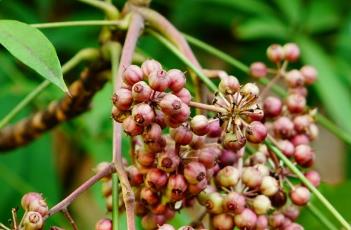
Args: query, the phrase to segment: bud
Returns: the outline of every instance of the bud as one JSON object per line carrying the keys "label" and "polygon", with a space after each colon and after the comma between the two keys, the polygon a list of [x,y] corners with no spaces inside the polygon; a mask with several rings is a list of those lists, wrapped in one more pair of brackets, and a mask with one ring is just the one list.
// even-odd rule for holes
{"label": "bud", "polygon": [[221,214],[220,214],[213,216],[212,221],[213,226],[215,229],[226,230],[233,230],[234,226],[234,220],[232,216],[228,214],[224,213],[223,213]]}
{"label": "bud", "polygon": [[135,102],[145,102],[149,101],[152,93],[152,89],[150,87],[146,82],[142,81],[139,82],[133,85],[132,90],[132,98],[133,98]]}
{"label": "bud", "polygon": [[31,203],[36,200],[44,200],[41,194],[34,192],[28,192],[30,193],[26,193],[22,198],[21,201],[21,205],[23,208],[23,209],[27,211],[28,210]]}
{"label": "bud", "polygon": [[171,201],[169,202],[175,202],[181,200],[185,197],[185,192],[187,189],[187,184],[185,179],[183,175],[179,174],[175,174],[177,175],[173,175],[169,176],[166,193],[167,198]]}
{"label": "bud", "polygon": [[286,99],[286,104],[289,111],[289,112],[294,113],[302,113],[304,110],[306,106],[306,99],[305,97],[298,94],[290,94]]}
{"label": "bud", "polygon": [[246,143],[246,138],[242,136],[237,136],[236,133],[226,133],[223,140],[223,146],[224,148],[229,150],[236,151],[240,150]]}
{"label": "bud", "polygon": [[317,71],[314,67],[306,65],[301,68],[300,71],[304,78],[304,82],[306,85],[310,85],[314,83],[317,78]]}
{"label": "bud", "polygon": [[262,180],[263,178],[260,172],[256,168],[252,167],[246,167],[248,168],[244,168],[241,176],[242,182],[247,186],[251,188],[255,188],[261,185]]}
{"label": "bud", "polygon": [[192,131],[197,135],[202,136],[207,134],[209,130],[208,121],[207,117],[203,115],[197,115],[193,117],[190,123]]}
{"label": "bud", "polygon": [[304,144],[296,146],[294,155],[295,159],[296,162],[303,167],[310,167],[313,165],[315,157],[315,154],[309,145],[305,145]]}
{"label": "bud", "polygon": [[305,177],[316,187],[318,187],[320,184],[320,178],[321,180],[319,173],[316,171],[312,170],[310,171],[309,171],[305,173]]}
{"label": "bud", "polygon": [[288,43],[283,46],[283,47],[285,59],[288,61],[294,62],[295,61],[299,58],[300,54],[300,50],[296,43]]}
{"label": "bud", "polygon": [[126,170],[128,178],[129,181],[132,186],[138,186],[142,184],[144,180],[143,177],[143,176],[139,171],[134,165],[131,165],[127,167]]}
{"label": "bud", "polygon": [[210,120],[208,124],[208,130],[209,130],[207,134],[207,137],[214,138],[220,137],[222,132],[222,128],[221,128],[219,119],[212,119],[214,120]]}
{"label": "bud", "polygon": [[182,89],[184,88],[186,82],[186,78],[183,72],[177,69],[172,69],[167,72],[168,77],[170,80],[169,88],[174,92],[178,92]]}
{"label": "bud", "polygon": [[191,101],[192,97],[188,89],[184,88],[183,88],[179,91],[174,93],[174,95],[175,95],[182,100],[185,104],[189,105],[190,101]]}
{"label": "bud", "polygon": [[135,65],[131,65],[127,67],[123,73],[123,82],[130,86],[132,86],[136,83],[143,80],[143,73],[140,67]]}
{"label": "bud", "polygon": [[243,229],[252,229],[254,228],[256,224],[257,218],[256,214],[250,209],[248,208],[246,208],[239,214],[234,217],[235,224],[238,228]]}
{"label": "bud", "polygon": [[112,99],[113,103],[118,109],[122,111],[127,110],[129,109],[132,104],[133,100],[132,99],[132,92],[128,89],[121,88],[113,95]]}
{"label": "bud", "polygon": [[189,184],[196,184],[205,179],[206,177],[206,169],[204,165],[198,162],[194,161],[193,161],[189,163],[184,167],[184,175],[186,179]]}
{"label": "bud", "polygon": [[180,160],[179,156],[172,152],[167,151],[167,152],[160,154],[159,155],[157,161],[157,167],[162,170],[168,173],[171,173],[177,170]]}
{"label": "bud", "polygon": [[282,111],[282,103],[280,99],[276,97],[270,96],[264,100],[263,111],[264,109],[264,115],[265,117],[269,117],[271,118],[276,117],[280,115]]}
{"label": "bud", "polygon": [[268,132],[266,126],[260,122],[258,121],[253,121],[246,127],[245,134],[246,138],[249,142],[257,144],[262,142],[264,141],[266,137]]}
{"label": "bud", "polygon": [[38,230],[42,229],[44,223],[43,220],[42,216],[40,213],[33,211],[28,211],[23,218],[23,222],[24,228],[26,230]]}
{"label": "bud", "polygon": [[170,80],[168,77],[167,73],[163,70],[159,70],[157,71],[151,72],[151,73],[148,78],[149,81],[148,81],[151,88],[157,91],[163,92],[164,91],[169,87]]}
{"label": "bud", "polygon": [[223,212],[223,207],[222,209],[223,203],[223,198],[221,194],[217,192],[213,192],[208,195],[207,199],[205,199],[204,204],[204,205],[209,213],[215,214],[219,214]]}
{"label": "bud", "polygon": [[123,121],[122,126],[123,128],[126,133],[131,136],[135,136],[141,134],[143,131],[143,127],[139,126],[135,120],[132,116],[129,116]]}
{"label": "bud", "polygon": [[162,130],[160,126],[156,123],[152,123],[152,124],[148,126],[144,129],[144,133],[142,134],[144,142],[147,143],[152,142],[156,142],[160,139],[162,134]]}
{"label": "bud", "polygon": [[277,63],[283,60],[284,58],[284,50],[282,46],[277,44],[271,44],[267,49],[266,53],[269,60],[275,63]]}
{"label": "bud", "polygon": [[162,70],[162,66],[161,65],[158,61],[151,59],[143,62],[141,66],[141,69],[143,73],[145,78],[147,78],[152,72],[156,72]]}
{"label": "bud", "polygon": [[224,211],[236,214],[239,214],[245,209],[246,201],[244,196],[236,192],[233,191],[224,196],[223,201],[223,207]]}
{"label": "bud", "polygon": [[302,206],[306,205],[309,202],[310,198],[310,193],[308,189],[302,186],[296,186],[290,193],[290,197],[292,201],[295,205]]}
{"label": "bud", "polygon": [[255,197],[252,202],[252,207],[256,214],[260,215],[264,215],[265,214],[272,208],[270,199],[267,196],[263,195],[259,195]]}
{"label": "bud", "polygon": [[218,87],[220,92],[226,94],[233,94],[238,91],[239,91],[240,87],[240,84],[237,78],[233,76],[226,76],[221,79],[221,80]]}
{"label": "bud", "polygon": [[258,79],[266,76],[268,71],[268,70],[265,64],[261,62],[255,62],[250,65],[250,75],[255,78]]}
{"label": "bud", "polygon": [[155,205],[155,204],[159,203],[160,199],[157,193],[158,192],[153,191],[152,189],[147,187],[143,187],[141,190],[140,196],[141,200],[147,204],[151,205]]}
{"label": "bud", "polygon": [[101,219],[96,223],[95,228],[97,230],[111,230],[113,229],[112,220],[107,218],[102,218],[104,219]]}
{"label": "bud", "polygon": [[287,83],[289,88],[295,88],[302,87],[304,84],[304,78],[300,71],[299,71],[295,69],[290,71],[285,75],[285,80]]}
{"label": "bud", "polygon": [[235,186],[238,182],[240,177],[240,171],[236,168],[233,166],[226,166],[217,173],[216,178],[216,182],[217,182],[219,186],[227,187],[231,187]]}
{"label": "bud", "polygon": [[278,181],[274,178],[270,176],[265,176],[264,178],[263,176],[262,182],[260,186],[260,189],[261,193],[267,196],[271,196],[278,192],[279,188]]}
{"label": "bud", "polygon": [[145,182],[144,180],[145,185],[155,191],[159,191],[164,187],[166,186],[168,178],[166,173],[163,171],[157,168],[151,168],[146,175]]}
{"label": "bud", "polygon": [[247,83],[240,89],[242,90],[240,90],[243,95],[252,95],[256,97],[260,96],[259,95],[259,91],[260,93],[259,89],[256,84],[252,83]]}

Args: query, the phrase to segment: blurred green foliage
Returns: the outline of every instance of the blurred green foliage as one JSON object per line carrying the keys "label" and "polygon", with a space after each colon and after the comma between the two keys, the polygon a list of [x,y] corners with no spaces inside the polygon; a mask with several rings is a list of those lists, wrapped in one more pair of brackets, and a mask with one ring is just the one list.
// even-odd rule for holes
{"label": "blurred green foliage", "polygon": [[[167,17],[181,30],[205,41],[227,52],[247,64],[259,60],[267,61],[265,54],[266,47],[272,43],[298,42],[302,49],[302,63],[314,64],[319,71],[319,80],[311,91],[309,97],[311,106],[317,106],[340,126],[351,134],[351,10],[351,2],[347,0],[270,0],[266,1],[252,0],[239,1],[227,0],[179,0],[175,1],[153,0],[152,6]],[[79,118],[60,127],[53,133],[47,134],[27,147],[0,156],[0,222],[7,223],[12,207],[19,206],[21,194],[28,191],[41,191],[49,202],[52,206],[75,188],[80,174],[80,164],[84,164],[91,169],[98,161],[111,160],[111,124],[109,99],[113,88],[109,83],[94,99],[91,110]],[[58,21],[103,19],[103,14],[97,10],[76,1],[32,0],[28,1],[12,0],[1,0],[0,5],[0,19],[14,19],[29,23]],[[18,62],[0,46],[0,117],[2,117],[42,80],[32,71]],[[72,27],[42,30],[54,45],[62,64],[83,47],[98,47],[98,27]],[[341,185],[335,186],[323,184],[322,191],[350,222],[351,218],[351,205],[348,198],[351,187],[350,156],[343,167],[348,169],[347,181]],[[151,37],[145,35],[137,45],[148,55],[157,58],[167,67],[184,67],[171,53]],[[17,116],[17,120],[22,118],[53,100],[62,96],[58,89],[51,86]],[[209,68],[222,68],[232,72],[244,81],[246,76],[200,50],[195,50],[200,62]],[[75,165],[63,174],[64,167],[58,164],[61,151],[53,145],[55,141],[64,146],[75,146],[68,155],[67,160],[75,159]],[[305,225],[306,229],[321,229],[320,223],[306,209],[299,221]],[[94,186],[93,190],[90,194],[90,200],[99,203],[100,210],[91,212],[104,213],[104,204],[98,186]],[[91,225],[99,216],[91,220],[80,218],[82,229],[91,229]],[[64,77],[69,81],[76,78],[83,65],[79,66]],[[188,222],[186,215],[178,215],[174,223],[183,224]],[[58,215],[51,223],[65,225],[65,221]],[[129,138],[124,138],[123,152],[128,153]],[[73,210],[74,216],[80,216],[82,210],[78,207]],[[57,140],[56,134],[58,131],[64,134],[64,139]],[[120,8],[124,1],[114,1]]]}

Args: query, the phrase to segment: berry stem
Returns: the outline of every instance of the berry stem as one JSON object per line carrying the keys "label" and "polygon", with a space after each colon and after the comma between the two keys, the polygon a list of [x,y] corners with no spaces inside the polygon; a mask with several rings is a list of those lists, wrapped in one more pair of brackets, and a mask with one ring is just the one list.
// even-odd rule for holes
{"label": "berry stem", "polygon": [[49,210],[48,215],[43,219],[45,219],[67,208],[79,195],[87,190],[102,178],[107,176],[110,175],[115,172],[115,169],[114,164],[110,164],[103,169],[90,178],[81,185],[69,195],[64,199]]}
{"label": "berry stem", "polygon": [[71,215],[67,208],[66,208],[62,210],[62,212],[72,226],[73,230],[78,230],[78,227]]}
{"label": "berry stem", "polygon": [[[115,165],[120,181],[122,188],[122,192],[126,210],[127,220],[127,230],[135,230],[135,217],[134,213],[135,203],[134,204],[135,199],[126,173],[124,169],[122,158],[121,149],[121,137],[122,131],[121,124],[114,121],[113,124],[113,161]],[[142,17],[137,13],[132,13],[130,23],[124,44],[122,51],[119,67],[116,75],[113,76],[114,82],[114,91],[116,92],[120,89],[122,82],[122,75],[125,67],[129,66],[131,64],[133,55],[139,35],[144,27],[144,21]]]}
{"label": "berry stem", "polygon": [[342,225],[345,229],[350,230],[351,228],[349,224],[327,199],[315,188],[303,174],[282,152],[277,148],[277,144],[274,139],[269,135],[267,136],[269,140],[265,140],[265,143],[269,149],[270,148],[283,162],[301,181],[320,201],[331,213]]}
{"label": "berry stem", "polygon": [[122,30],[126,29],[128,27],[129,17],[125,17],[124,19],[118,20],[110,21],[112,20],[90,20],[76,21],[56,22],[43,23],[29,24],[33,27],[43,29],[49,28],[68,27],[90,26],[115,26]]}
{"label": "berry stem", "polygon": [[190,101],[189,104],[189,106],[196,108],[197,108],[205,110],[214,112],[223,114],[227,112],[227,110],[223,108],[213,105],[210,105],[198,102],[192,101]]}

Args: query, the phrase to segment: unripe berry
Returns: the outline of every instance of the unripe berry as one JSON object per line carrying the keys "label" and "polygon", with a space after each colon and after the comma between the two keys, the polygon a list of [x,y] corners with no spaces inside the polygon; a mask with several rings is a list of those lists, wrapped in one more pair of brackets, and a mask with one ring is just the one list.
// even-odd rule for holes
{"label": "unripe berry", "polygon": [[233,166],[226,166],[217,173],[216,178],[216,182],[217,182],[219,186],[227,187],[231,187],[235,186],[238,182],[240,177],[240,171],[236,168]]}
{"label": "unripe berry", "polygon": [[241,176],[242,182],[247,186],[251,188],[255,188],[260,186],[263,178],[261,174],[256,168],[252,167],[246,167],[248,168],[244,168]]}
{"label": "unripe berry", "polygon": [[219,119],[213,119],[215,120],[210,120],[208,124],[208,128],[209,130],[207,134],[207,137],[214,138],[220,137],[220,136],[222,132],[222,128],[221,128]]}
{"label": "unripe berry", "polygon": [[113,95],[112,99],[113,103],[118,109],[122,111],[127,110],[129,109],[132,104],[133,100],[132,99],[132,93],[129,89],[125,89],[121,88]]}
{"label": "unripe berry", "polygon": [[303,167],[310,167],[313,165],[315,157],[315,154],[309,145],[305,145],[304,144],[296,146],[294,155],[295,159],[296,162]]}
{"label": "unripe berry", "polygon": [[314,67],[306,65],[307,66],[303,66],[300,70],[300,71],[304,78],[304,81],[306,85],[310,85],[314,83],[317,78],[317,71]]}
{"label": "unripe berry", "polygon": [[189,184],[188,187],[188,194],[191,194],[189,195],[194,196],[198,194],[202,191],[207,187],[208,183],[207,179],[205,179],[196,184]]}
{"label": "unripe berry", "polygon": [[151,88],[157,91],[163,92],[164,91],[169,87],[170,80],[168,77],[167,73],[163,70],[158,70],[160,71],[155,71],[150,74],[148,78],[149,81],[148,81]]}
{"label": "unripe berry", "polygon": [[255,62],[250,65],[250,75],[255,78],[258,79],[266,76],[268,71],[268,70],[265,64],[261,62]]}
{"label": "unripe berry", "polygon": [[270,118],[279,116],[281,114],[282,110],[282,103],[280,99],[276,97],[270,96],[264,100],[263,111],[264,109],[264,116],[266,117],[270,117]]}
{"label": "unripe berry", "polygon": [[224,213],[216,215],[215,215],[212,220],[212,222],[214,229],[223,230],[233,230],[234,226],[234,220],[232,216],[228,214]]}
{"label": "unripe berry", "polygon": [[207,117],[203,115],[197,115],[193,117],[190,124],[191,126],[192,131],[197,135],[202,136],[207,134],[209,130],[208,121]]}
{"label": "unripe berry", "polygon": [[181,200],[185,197],[185,192],[187,189],[187,184],[184,176],[180,174],[175,174],[177,175],[171,175],[168,180],[167,188],[166,193],[167,198],[172,202],[175,202]]}
{"label": "unripe berry", "polygon": [[184,167],[184,175],[186,179],[189,184],[196,184],[205,179],[206,177],[206,169],[204,165],[198,162],[194,161],[193,161],[189,163]]}
{"label": "unripe berry", "polygon": [[257,169],[263,177],[266,176],[268,176],[270,173],[270,169],[264,164],[257,164],[253,166],[253,167]]}
{"label": "unripe berry", "polygon": [[236,151],[240,150],[246,143],[246,138],[242,136],[238,136],[234,133],[226,133],[223,140],[223,146],[224,148],[229,150]]}
{"label": "unripe berry", "polygon": [[298,94],[290,94],[286,99],[286,104],[289,111],[289,112],[294,113],[301,113],[304,111],[306,104],[306,98]]}
{"label": "unripe berry", "polygon": [[283,117],[285,116],[279,118],[274,122],[273,127],[275,134],[280,136],[284,138],[288,138],[292,136],[294,133],[294,125],[292,121],[287,117]]}
{"label": "unripe berry", "polygon": [[267,196],[271,196],[278,192],[279,188],[278,181],[274,178],[270,176],[265,176],[264,178],[263,176],[262,182],[260,186],[260,189],[261,193]]}
{"label": "unripe berry", "polygon": [[112,194],[112,180],[109,180],[102,183],[102,192],[104,197],[107,197]]}
{"label": "unripe berry", "polygon": [[275,63],[282,61],[284,58],[284,50],[282,46],[277,44],[271,44],[267,49],[266,53],[269,60]]}
{"label": "unripe berry", "polygon": [[31,211],[37,212],[43,217],[47,215],[49,210],[46,201],[42,199],[35,199],[37,200],[33,200],[29,205],[29,206],[28,210]]}
{"label": "unripe berry", "polygon": [[168,173],[171,173],[177,170],[180,160],[179,156],[172,152],[166,152],[161,154],[160,154],[157,160],[157,167],[162,170]]}
{"label": "unripe berry", "polygon": [[159,191],[164,187],[166,186],[168,178],[166,173],[164,171],[157,168],[151,168],[146,175],[145,182],[144,180],[145,186],[149,187],[153,190],[155,191]]}
{"label": "unripe berry", "polygon": [[283,46],[283,47],[285,59],[288,61],[294,62],[295,61],[299,58],[300,54],[300,50],[296,43],[288,43]]}
{"label": "unripe berry", "polygon": [[252,207],[256,214],[260,215],[264,215],[265,214],[272,208],[270,199],[267,196],[263,195],[259,195],[255,197],[252,202]]}
{"label": "unripe berry", "polygon": [[134,101],[137,102],[145,102],[149,101],[152,93],[152,89],[150,87],[146,82],[142,81],[139,82],[133,85],[132,90],[132,96]]}
{"label": "unripe berry", "polygon": [[255,225],[255,230],[264,230],[268,229],[268,220],[267,216],[263,215],[261,215],[257,217],[256,226]]}
{"label": "unripe berry", "polygon": [[239,214],[234,217],[235,225],[241,229],[252,229],[254,228],[256,224],[257,218],[256,214],[250,209],[248,208],[246,208]]}
{"label": "unripe berry", "polygon": [[204,205],[209,213],[215,214],[219,214],[223,212],[223,198],[221,194],[217,192],[212,192],[214,193],[210,193],[204,203]]}
{"label": "unripe berry", "polygon": [[299,71],[295,69],[290,71],[285,75],[285,80],[290,88],[295,88],[300,87],[304,85],[304,78],[300,71]]}
{"label": "unripe berry", "polygon": [[38,230],[42,229],[44,223],[43,220],[42,216],[40,213],[33,211],[28,211],[23,218],[23,222],[24,228],[26,230]]}
{"label": "unripe berry", "polygon": [[267,157],[264,153],[257,151],[259,152],[257,152],[250,156],[249,161],[250,159],[250,165],[263,164],[267,162]]}
{"label": "unripe berry", "polygon": [[267,135],[268,131],[265,125],[258,121],[253,121],[246,127],[245,134],[246,138],[249,142],[257,144],[263,142],[265,139]]}
{"label": "unripe berry", "polygon": [[174,93],[174,95],[175,95],[182,100],[185,104],[189,105],[190,101],[191,101],[192,97],[188,89],[184,88],[183,88],[179,91]]}
{"label": "unripe berry", "polygon": [[152,123],[151,125],[147,126],[144,130],[143,134],[142,134],[144,142],[147,143],[152,142],[156,142],[160,139],[162,134],[162,130],[160,126],[156,123]]}
{"label": "unripe berry", "polygon": [[158,227],[158,230],[175,230],[175,229],[172,225],[168,224],[163,224],[163,225]]}
{"label": "unripe berry", "polygon": [[167,115],[176,114],[180,112],[182,107],[184,104],[178,97],[173,94],[169,93],[167,93],[162,99],[159,104],[162,111]]}
{"label": "unripe berry", "polygon": [[310,171],[309,171],[305,173],[305,177],[316,187],[318,187],[320,185],[320,181],[321,179],[319,173],[316,171],[312,170]]}
{"label": "unripe berry", "polygon": [[162,66],[161,65],[158,61],[151,59],[143,62],[141,66],[141,69],[144,75],[144,78],[147,78],[152,72],[156,72],[162,70]]}
{"label": "unripe berry", "polygon": [[177,69],[172,69],[167,72],[168,77],[170,80],[169,88],[174,92],[178,92],[179,91],[183,88],[184,88],[186,82],[186,78],[183,72]]}
{"label": "unripe berry", "polygon": [[28,210],[31,203],[36,200],[43,200],[43,198],[41,194],[34,192],[28,192],[30,193],[26,193],[22,198],[21,201],[21,205],[23,209],[27,211]]}
{"label": "unripe berry", "polygon": [[139,171],[134,165],[131,165],[127,167],[126,170],[129,182],[130,182],[131,186],[138,186],[142,184],[144,180],[143,177],[143,176]]}
{"label": "unripe berry", "polygon": [[282,189],[279,189],[274,195],[270,196],[270,199],[272,204],[275,208],[279,208],[286,204],[287,199],[286,194]]}
{"label": "unripe berry", "polygon": [[107,218],[102,218],[104,219],[101,219],[97,222],[95,226],[95,230],[111,230],[113,229],[112,220]]}
{"label": "unripe berry", "polygon": [[143,187],[141,190],[140,195],[141,200],[147,204],[151,205],[155,205],[155,204],[159,203],[160,199],[157,193],[158,192],[153,191],[152,189],[147,187]]}
{"label": "unripe berry", "polygon": [[258,97],[260,91],[259,90],[259,89],[256,84],[252,83],[246,83],[242,88],[241,86],[240,92],[244,95],[252,95]]}
{"label": "unripe berry", "polygon": [[178,127],[174,129],[170,129],[170,134],[174,141],[178,144],[183,145],[187,145],[192,141],[193,135],[189,128],[181,125],[181,126]]}
{"label": "unripe berry", "polygon": [[223,201],[223,207],[224,211],[236,214],[239,214],[245,209],[246,201],[244,196],[236,192],[233,191],[224,196]]}
{"label": "unripe berry", "polygon": [[141,134],[143,131],[143,127],[137,124],[137,123],[133,117],[131,116],[129,116],[123,121],[122,126],[124,130],[127,134],[131,136],[135,136]]}
{"label": "unripe berry", "polygon": [[140,67],[135,65],[131,65],[127,67],[123,73],[123,80],[127,85],[132,86],[136,83],[143,80],[143,73]]}
{"label": "unripe berry", "polygon": [[307,132],[307,134],[310,140],[314,140],[318,137],[319,133],[319,129],[317,125],[314,123],[313,123],[309,125]]}
{"label": "unripe berry", "polygon": [[302,206],[306,205],[309,202],[310,198],[310,194],[309,190],[305,187],[301,186],[296,186],[290,193],[290,197],[292,201],[295,205]]}
{"label": "unripe berry", "polygon": [[221,79],[221,80],[218,87],[220,92],[226,94],[233,94],[238,91],[239,91],[240,87],[240,84],[237,78],[233,76],[226,76]]}
{"label": "unripe berry", "polygon": [[278,142],[278,146],[279,148],[283,153],[286,157],[292,157],[294,155],[295,149],[294,145],[289,141],[287,140],[279,140]]}

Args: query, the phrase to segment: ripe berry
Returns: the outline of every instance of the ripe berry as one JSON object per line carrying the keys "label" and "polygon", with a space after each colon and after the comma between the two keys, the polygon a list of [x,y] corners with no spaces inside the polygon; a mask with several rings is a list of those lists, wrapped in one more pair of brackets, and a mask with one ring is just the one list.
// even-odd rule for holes
{"label": "ripe berry", "polygon": [[277,229],[281,227],[282,227],[283,223],[284,225],[285,218],[283,214],[277,212],[275,213],[269,217],[269,224],[273,229]]}
{"label": "ripe berry", "polygon": [[277,44],[273,44],[268,47],[266,52],[268,59],[275,63],[282,61],[284,58],[284,50],[282,46]]}
{"label": "ripe berry", "polygon": [[145,186],[149,187],[153,190],[155,191],[159,191],[164,187],[166,186],[168,178],[166,173],[164,171],[157,168],[151,168],[146,175],[145,182],[144,180]]}
{"label": "ripe berry", "polygon": [[123,128],[126,133],[131,136],[135,136],[141,134],[143,131],[143,127],[137,124],[137,122],[133,118],[132,116],[128,116],[123,122],[122,125]]}
{"label": "ripe berry", "polygon": [[205,148],[198,150],[197,154],[198,160],[201,164],[202,164],[208,169],[213,168],[216,163],[217,158],[220,153],[216,154],[216,152],[214,152],[218,149],[214,148]]}
{"label": "ripe berry", "polygon": [[174,95],[175,95],[182,100],[185,104],[189,105],[190,101],[191,101],[192,97],[188,89],[184,88],[183,88],[179,91],[174,93]]}
{"label": "ripe berry", "polygon": [[170,134],[171,136],[177,144],[183,145],[187,145],[188,144],[192,141],[193,135],[189,128],[185,126],[180,126],[174,129],[170,129]]}
{"label": "ripe berry", "polygon": [[142,184],[144,180],[143,177],[143,176],[139,171],[134,165],[131,165],[127,167],[126,170],[128,177],[128,179],[131,185],[134,186],[138,186]]}
{"label": "ripe berry", "polygon": [[123,80],[127,85],[132,86],[136,83],[143,80],[143,73],[140,67],[135,65],[131,65],[127,67],[123,73]]}
{"label": "ripe berry", "polygon": [[212,119],[214,120],[210,120],[208,124],[208,128],[209,130],[207,134],[207,137],[214,138],[220,137],[220,136],[222,132],[222,128],[221,128],[219,119]]}
{"label": "ripe berry", "polygon": [[223,167],[230,165],[233,165],[238,160],[239,156],[234,152],[229,150],[223,149],[218,159],[220,165]]}
{"label": "ripe berry", "polygon": [[303,75],[305,84],[310,85],[314,83],[314,82],[317,78],[317,71],[314,67],[310,66],[306,66],[308,65],[304,66],[300,69],[301,74]]}
{"label": "ripe berry", "polygon": [[167,188],[166,193],[167,198],[172,202],[175,202],[181,200],[185,197],[185,192],[187,189],[187,184],[185,179],[183,175],[179,174],[175,174],[177,175],[171,175],[168,180]]}
{"label": "ripe berry", "polygon": [[177,69],[172,69],[167,72],[168,77],[170,80],[169,88],[174,92],[177,92],[181,90],[185,86],[186,80],[185,76],[183,72]]}
{"label": "ripe berry", "polygon": [[236,185],[238,183],[240,176],[240,171],[236,168],[233,166],[226,166],[217,173],[216,178],[216,182],[217,182],[219,186],[227,187],[231,187]]}
{"label": "ripe berry", "polygon": [[157,192],[153,191],[152,189],[147,187],[143,187],[141,190],[140,195],[141,200],[147,204],[152,205],[153,205],[157,204],[160,200],[159,196],[158,196]]}
{"label": "ripe berry", "polygon": [[188,183],[192,184],[196,184],[205,179],[206,177],[206,169],[204,165],[198,162],[194,161],[193,161],[189,163],[184,167],[184,175]]}
{"label": "ripe berry", "polygon": [[263,142],[265,139],[267,135],[268,131],[265,125],[258,121],[252,121],[246,128],[245,133],[246,139],[250,142],[257,144]]}
{"label": "ripe berry", "polygon": [[101,219],[96,223],[95,228],[97,230],[111,230],[113,229],[112,220],[107,218],[102,218],[104,219]]}
{"label": "ripe berry", "polygon": [[151,88],[157,91],[163,92],[164,91],[169,87],[170,80],[168,77],[167,73],[163,70],[159,70],[157,71],[151,72],[151,73],[148,78],[149,81],[148,81]]}
{"label": "ripe berry", "polygon": [[294,62],[295,61],[299,58],[300,54],[300,50],[296,43],[288,43],[283,46],[283,47],[285,59],[288,61]]}
{"label": "ripe berry", "polygon": [[146,126],[150,124],[154,120],[155,116],[153,110],[149,104],[143,103],[139,103],[141,104],[134,105],[132,111],[132,115],[136,124],[142,126]]}
{"label": "ripe berry", "polygon": [[316,187],[318,187],[320,184],[320,176],[318,172],[316,171],[313,170],[309,171],[304,174],[307,179]]}
{"label": "ripe berry", "polygon": [[207,134],[209,130],[208,121],[207,117],[203,115],[197,115],[193,117],[190,123],[192,131],[197,135],[202,136]]}
{"label": "ripe berry", "polygon": [[223,207],[224,211],[229,212],[236,214],[239,214],[245,209],[246,201],[244,196],[236,192],[233,191],[224,196],[223,201]]}
{"label": "ripe berry", "polygon": [[153,165],[156,157],[155,156],[155,152],[148,150],[141,150],[141,149],[136,151],[136,161],[141,164],[141,165],[145,167],[149,167]]}
{"label": "ripe berry", "polygon": [[132,94],[130,90],[128,89],[122,89],[124,88],[120,89],[113,95],[112,99],[113,103],[118,109],[122,111],[127,110],[129,109],[132,104],[133,100],[132,99]]}
{"label": "ripe berry", "polygon": [[282,103],[280,99],[276,97],[270,96],[264,100],[263,111],[264,109],[264,115],[267,117],[276,117],[280,115],[282,111]]}
{"label": "ripe berry", "polygon": [[251,64],[250,69],[250,75],[253,77],[257,79],[264,77],[267,75],[268,70],[265,64],[261,62],[255,62]]}
{"label": "ripe berry", "polygon": [[302,186],[296,186],[290,193],[290,197],[293,203],[299,206],[303,206],[307,204],[309,202],[310,198],[310,193],[308,189]]}
{"label": "ripe berry", "polygon": [[286,204],[287,199],[286,194],[282,189],[279,189],[274,195],[270,196],[270,199],[273,206],[277,208],[281,207]]}
{"label": "ripe berry", "polygon": [[288,205],[290,206],[286,206],[283,210],[284,215],[291,220],[294,221],[297,219],[300,213],[300,211],[298,207],[294,205]]}
{"label": "ripe berry", "polygon": [[278,146],[279,148],[283,153],[286,157],[292,157],[294,155],[295,149],[294,145],[289,141],[287,140],[279,140],[278,142]]}
{"label": "ripe berry", "polygon": [[184,103],[176,96],[174,94],[168,93],[162,99],[159,104],[160,107],[163,112],[168,115],[175,114],[179,113]]}
{"label": "ripe berry", "polygon": [[301,113],[304,111],[306,104],[306,98],[298,94],[290,94],[286,99],[286,104],[289,111],[289,112],[294,113]]}
{"label": "ripe berry", "polygon": [[305,145],[304,144],[296,146],[294,156],[297,163],[303,167],[311,167],[314,162],[315,154],[309,145]]}
{"label": "ripe berry", "polygon": [[294,133],[294,125],[292,121],[287,117],[283,116],[284,117],[280,117],[274,122],[273,127],[275,134],[284,138],[288,138],[292,136]]}
{"label": "ripe berry", "polygon": [[152,72],[156,72],[163,69],[162,68],[161,64],[158,61],[151,59],[143,62],[141,66],[141,69],[144,75],[144,78],[147,78]]}
{"label": "ripe berry", "polygon": [[272,208],[270,199],[267,196],[263,195],[259,195],[255,197],[252,202],[252,207],[256,214],[260,215],[264,215],[265,214]]}
{"label": "ripe berry", "polygon": [[150,100],[150,95],[151,97],[152,90],[149,85],[145,82],[143,81],[141,81],[133,85],[132,90],[132,96],[134,101],[137,102],[146,102]]}
{"label": "ripe berry", "polygon": [[177,169],[180,162],[180,159],[178,155],[177,156],[174,152],[166,151],[168,152],[159,155],[157,161],[157,167],[162,170],[168,173],[174,172]]}

